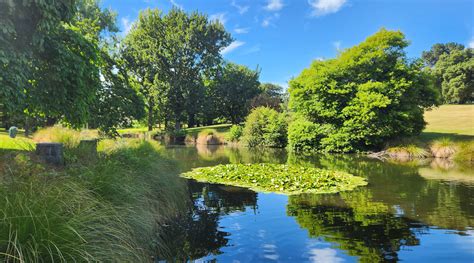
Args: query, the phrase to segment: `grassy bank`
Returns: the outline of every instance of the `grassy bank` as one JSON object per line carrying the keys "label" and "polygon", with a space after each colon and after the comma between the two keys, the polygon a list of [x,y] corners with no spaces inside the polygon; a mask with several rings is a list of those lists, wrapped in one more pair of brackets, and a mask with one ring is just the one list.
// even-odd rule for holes
{"label": "grassy bank", "polygon": [[28,152],[10,152],[2,156],[0,162],[0,204],[2,208],[0,220],[0,261],[15,262],[51,262],[80,261],[151,262],[153,255],[167,256],[167,245],[160,240],[160,233],[165,224],[171,221],[186,210],[186,187],[183,181],[176,176],[177,172],[175,163],[163,157],[160,147],[156,143],[139,140],[104,140],[99,145],[99,155],[96,159],[85,158],[84,153],[69,147],[66,152],[69,162],[67,166],[62,168],[50,167],[35,160],[35,156]]}
{"label": "grassy bank", "polygon": [[453,140],[459,141],[466,140],[474,140],[474,105],[444,105],[429,111],[425,112],[425,120],[428,124],[420,137],[423,141],[428,141],[438,139],[443,137],[447,137]]}

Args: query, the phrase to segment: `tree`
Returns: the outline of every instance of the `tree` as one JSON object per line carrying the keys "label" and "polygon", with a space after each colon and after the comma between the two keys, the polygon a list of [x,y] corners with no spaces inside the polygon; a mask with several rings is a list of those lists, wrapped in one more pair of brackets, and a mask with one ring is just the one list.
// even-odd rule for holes
{"label": "tree", "polygon": [[433,67],[438,61],[441,56],[445,54],[451,54],[452,52],[457,50],[460,51],[464,50],[464,45],[452,42],[444,44],[437,43],[439,44],[437,44],[433,45],[429,51],[424,51],[422,54],[422,58],[429,67]]}
{"label": "tree", "polygon": [[217,105],[216,107],[221,116],[229,120],[234,124],[238,124],[243,121],[249,110],[250,100],[260,92],[259,87],[259,80],[260,70],[257,68],[256,70],[252,70],[244,66],[232,63],[226,63],[220,72],[213,87],[214,100]]}
{"label": "tree", "polygon": [[447,44],[436,44],[427,52],[423,52],[423,58],[429,67],[427,71],[433,74],[436,80],[436,87],[441,91],[444,104],[445,103],[459,103],[461,104],[474,102],[474,63],[473,48],[464,48],[463,44],[449,43]]}
{"label": "tree", "polygon": [[46,48],[45,43],[50,33],[56,31],[59,25],[63,22],[67,22],[71,20],[74,12],[75,0],[41,0],[8,1],[2,0],[0,4],[0,103],[3,107],[4,114],[18,114],[23,112],[26,106],[26,98],[31,86],[30,83],[34,68],[33,63],[41,57]]}
{"label": "tree", "polygon": [[[179,130],[181,122],[187,118],[189,127],[195,124],[199,100],[203,98],[204,93],[202,77],[204,73],[218,66],[221,61],[220,51],[231,42],[231,37],[225,30],[222,24],[216,21],[209,21],[206,16],[196,12],[189,14],[174,7],[168,14],[164,15],[158,9],[142,11],[139,16],[138,20],[126,38],[124,52],[134,77],[141,84],[141,92],[146,99],[149,118],[149,129],[151,128],[153,112],[155,108],[155,104],[159,102],[166,103],[157,107],[167,111],[167,119],[175,121],[175,128]],[[158,96],[167,98],[158,100]]]}
{"label": "tree", "polygon": [[358,45],[343,51],[334,59],[323,61],[314,61],[310,68],[306,69],[296,78],[290,82],[290,106],[296,113],[309,121],[322,125],[329,131],[319,142],[316,150],[342,152],[376,149],[382,147],[384,142],[393,138],[416,135],[421,132],[425,125],[423,118],[424,109],[437,104],[437,92],[430,82],[430,78],[422,69],[421,61],[408,61],[404,49],[409,44],[402,32],[382,29]]}
{"label": "tree", "polygon": [[259,107],[268,107],[277,110],[281,110],[281,105],[283,101],[283,87],[275,84],[269,83],[264,83],[259,86],[260,93],[251,100],[250,104],[250,108],[253,109]]}

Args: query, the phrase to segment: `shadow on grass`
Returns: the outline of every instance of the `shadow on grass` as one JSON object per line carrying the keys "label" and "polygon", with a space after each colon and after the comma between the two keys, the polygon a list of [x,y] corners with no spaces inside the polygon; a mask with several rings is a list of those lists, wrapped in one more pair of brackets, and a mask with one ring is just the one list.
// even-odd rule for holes
{"label": "shadow on grass", "polygon": [[474,136],[470,135],[463,135],[455,133],[447,133],[427,132],[423,132],[419,137],[420,140],[424,142],[428,142],[439,139],[444,138],[448,138],[452,140],[452,141],[459,142],[474,140]]}

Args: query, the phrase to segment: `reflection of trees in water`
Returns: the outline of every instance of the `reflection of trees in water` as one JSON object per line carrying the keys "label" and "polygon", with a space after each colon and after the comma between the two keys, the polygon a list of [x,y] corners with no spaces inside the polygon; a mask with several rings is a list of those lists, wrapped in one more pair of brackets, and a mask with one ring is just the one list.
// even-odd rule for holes
{"label": "reflection of trees in water", "polygon": [[[404,217],[409,218],[442,228],[459,230],[463,231],[474,225],[474,202],[470,201],[474,195],[474,189],[466,178],[473,176],[465,173],[461,169],[456,170],[455,176],[447,172],[443,173],[444,177],[438,174],[437,178],[442,180],[430,180],[424,179],[437,175],[439,171],[428,166],[420,168],[417,164],[411,163],[399,164],[401,163],[383,162],[377,160],[358,157],[354,155],[321,155],[310,157],[293,156],[289,155],[289,163],[345,171],[352,174],[368,178],[369,184],[366,188],[370,194],[370,200],[383,203],[389,207],[397,206]],[[459,177],[463,178],[463,183],[459,183]],[[352,195],[350,191],[343,195]]]}
{"label": "reflection of trees in water", "polygon": [[244,211],[249,207],[256,210],[257,194],[254,192],[240,188],[200,183],[190,180],[188,186],[192,202],[187,213],[177,221],[168,227],[166,231],[161,238],[166,241],[170,251],[161,252],[162,257],[171,261],[187,261],[201,258],[210,255],[216,255],[221,254],[220,249],[227,245],[228,241],[227,237],[229,233],[219,230],[219,219],[221,215],[239,211]]}
{"label": "reflection of trees in water", "polygon": [[300,226],[307,229],[311,237],[322,237],[328,241],[337,243],[340,248],[347,251],[349,255],[358,256],[362,262],[398,261],[398,251],[404,246],[415,246],[420,244],[415,231],[420,232],[424,229],[421,224],[404,217],[398,217],[388,212],[389,208],[383,203],[369,201],[367,190],[362,190],[350,195],[308,195],[290,196],[287,210],[289,215],[295,217]]}

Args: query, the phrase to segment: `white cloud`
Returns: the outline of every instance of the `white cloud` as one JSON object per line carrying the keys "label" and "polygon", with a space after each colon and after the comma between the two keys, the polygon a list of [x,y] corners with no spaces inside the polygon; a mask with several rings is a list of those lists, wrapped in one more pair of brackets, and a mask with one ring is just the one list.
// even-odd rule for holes
{"label": "white cloud", "polygon": [[245,51],[242,53],[246,55],[259,52],[261,49],[260,45],[258,44],[256,45],[255,45],[245,50]]}
{"label": "white cloud", "polygon": [[237,4],[236,1],[237,0],[233,0],[231,4],[234,7],[238,9],[239,14],[244,14],[248,11],[250,7],[248,5],[246,6]]}
{"label": "white cloud", "polygon": [[223,12],[222,13],[218,13],[210,15],[209,20],[214,21],[218,21],[224,25],[227,21],[227,14]]}
{"label": "white cloud", "polygon": [[176,0],[169,0],[173,6],[174,6],[182,10],[184,10],[183,6],[177,3]]}
{"label": "white cloud", "polygon": [[276,13],[271,16],[269,16],[262,20],[262,24],[261,22],[262,27],[267,27],[271,25],[273,25],[272,21],[278,19],[280,17],[279,13]]}
{"label": "white cloud", "polygon": [[284,5],[283,4],[282,0],[268,0],[267,3],[267,5],[265,7],[266,10],[271,11],[278,11],[282,9]]}
{"label": "white cloud", "polygon": [[241,46],[245,44],[245,42],[239,41],[235,41],[233,42],[228,46],[221,51],[221,54],[224,55],[229,53],[233,51]]}
{"label": "white cloud", "polygon": [[236,34],[244,34],[248,33],[250,29],[248,28],[235,28],[234,31]]}
{"label": "white cloud", "polygon": [[123,33],[124,35],[128,34],[132,27],[133,23],[129,18],[130,17],[125,17],[121,19],[121,21],[123,29]]}
{"label": "white cloud", "polygon": [[468,44],[468,47],[471,48],[473,48],[474,50],[474,38],[473,36]]}
{"label": "white cloud", "polygon": [[343,6],[346,2],[348,0],[308,0],[309,5],[310,4],[313,9],[312,15],[315,16],[321,16],[329,14],[338,12]]}
{"label": "white cloud", "polygon": [[335,41],[332,43],[334,47],[337,51],[340,51],[341,50],[341,46],[342,42],[340,41]]}

